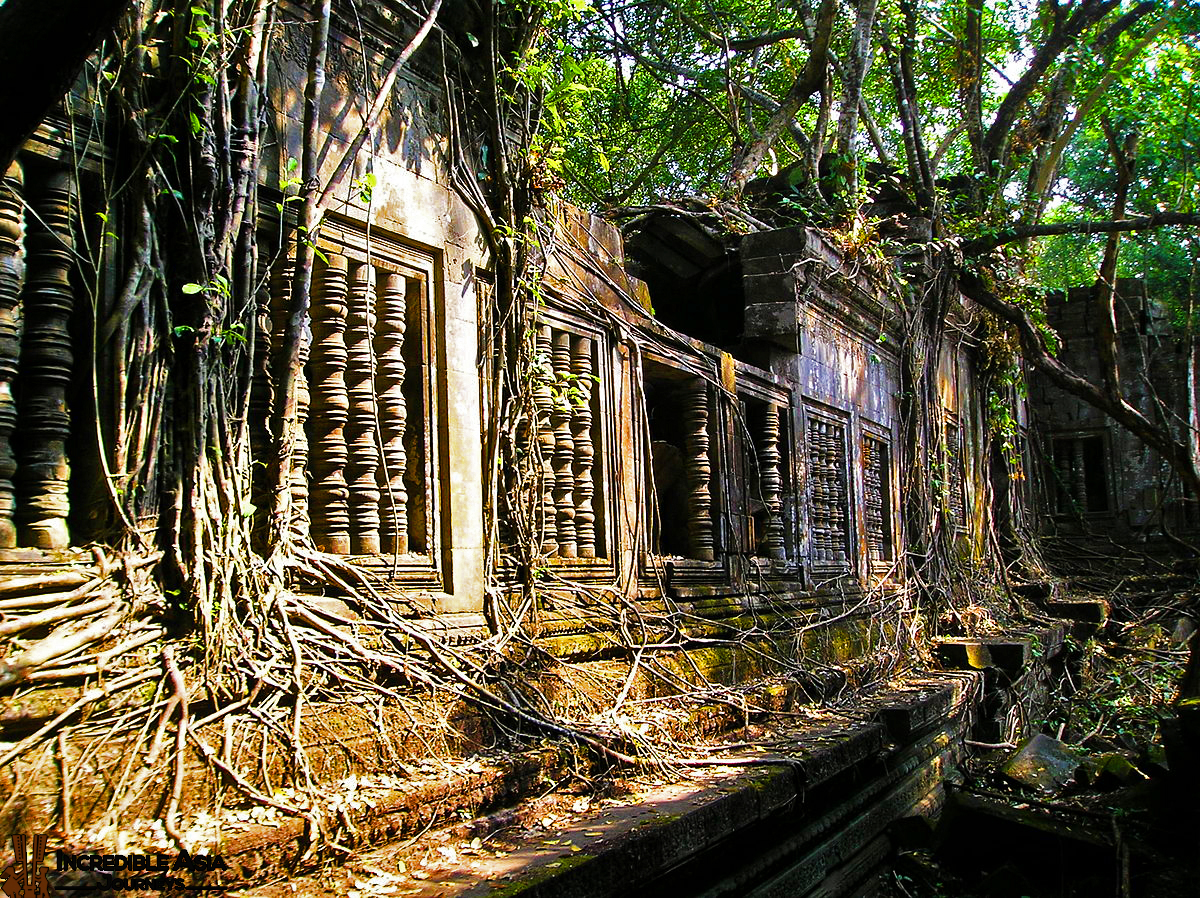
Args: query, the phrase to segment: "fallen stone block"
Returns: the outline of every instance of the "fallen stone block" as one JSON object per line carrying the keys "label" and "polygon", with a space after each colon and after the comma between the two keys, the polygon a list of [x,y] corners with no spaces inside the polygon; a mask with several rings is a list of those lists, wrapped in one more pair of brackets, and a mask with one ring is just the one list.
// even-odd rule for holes
{"label": "fallen stone block", "polygon": [[1023,639],[1017,640],[997,638],[943,638],[934,645],[934,654],[942,664],[951,669],[964,669],[985,670],[989,668],[999,669],[1013,679],[1020,675],[1028,664],[1032,654],[1031,641]]}
{"label": "fallen stone block", "polygon": [[1082,762],[1081,756],[1058,740],[1039,733],[1023,743],[1002,767],[1001,772],[1012,781],[1025,787],[1048,794],[1055,794],[1074,781]]}

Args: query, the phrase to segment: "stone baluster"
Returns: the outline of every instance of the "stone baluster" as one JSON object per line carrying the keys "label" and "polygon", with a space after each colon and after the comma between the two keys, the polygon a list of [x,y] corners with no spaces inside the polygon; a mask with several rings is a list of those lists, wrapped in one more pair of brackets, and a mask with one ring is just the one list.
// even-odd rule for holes
{"label": "stone baluster", "polygon": [[888,507],[889,474],[888,469],[888,450],[883,442],[871,437],[865,437],[863,441],[864,495],[864,516],[868,554],[872,561],[886,561],[890,554]]}
{"label": "stone baluster", "polygon": [[13,161],[0,183],[0,548],[15,547],[17,533],[14,519],[16,504],[13,480],[16,469],[16,460],[10,440],[16,422],[17,412],[13,390],[20,355],[21,315],[20,295],[24,280],[24,256],[23,251],[24,219],[21,201],[23,182],[21,163]]}
{"label": "stone baluster", "polygon": [[843,425],[836,425],[833,434],[833,451],[834,467],[832,475],[836,490],[836,504],[835,509],[837,548],[837,560],[842,563],[849,563],[850,511],[847,472],[847,447],[846,430]]}
{"label": "stone baluster", "polygon": [[786,557],[785,534],[782,510],[782,496],[781,455],[779,447],[780,428],[778,407],[768,403],[764,416],[761,447],[759,456],[762,499],[768,514],[765,529],[765,543],[766,555],[771,558],[782,559]]}
{"label": "stone baluster", "polygon": [[848,524],[844,466],[844,431],[840,425],[834,425],[829,428],[830,433],[829,438],[830,480],[833,496],[830,513],[831,521],[831,536],[834,541],[834,560],[841,563],[846,561]]}
{"label": "stone baluster", "polygon": [[552,367],[555,375],[556,391],[551,411],[551,424],[554,440],[552,462],[554,474],[553,498],[556,514],[558,553],[560,557],[577,557],[577,546],[575,524],[574,475],[574,444],[572,434],[573,409],[569,394],[571,366],[571,336],[567,331],[555,330],[552,337]]}
{"label": "stone baluster", "polygon": [[552,347],[551,328],[543,324],[538,330],[536,345],[536,355],[542,368],[533,391],[533,400],[537,415],[537,439],[540,457],[542,484],[541,507],[542,553],[552,556],[559,551],[555,502],[555,472],[553,461],[556,443],[552,422],[554,399],[552,388],[553,372],[551,367]]}
{"label": "stone baluster", "polygon": [[809,490],[810,504],[809,508],[812,558],[815,563],[827,562],[827,531],[825,483],[823,422],[817,419],[808,419]]}
{"label": "stone baluster", "polygon": [[836,540],[833,510],[835,503],[832,475],[831,444],[831,425],[823,421],[819,428],[819,465],[821,492],[821,515],[823,523],[824,551],[824,561],[831,562],[835,560]]}
{"label": "stone baluster", "polygon": [[571,428],[574,453],[574,473],[575,525],[578,556],[584,558],[595,558],[597,553],[595,527],[596,514],[593,503],[595,490],[593,475],[595,449],[592,434],[593,419],[592,406],[593,378],[592,339],[585,336],[574,336],[571,347],[571,369],[574,387],[577,392],[573,399]]}
{"label": "stone baluster", "polygon": [[708,432],[709,404],[707,385],[699,378],[683,397],[683,412],[685,427],[685,467],[689,491],[689,533],[692,557],[699,560],[710,561],[714,559],[714,541],[711,509],[712,505],[710,486],[711,478],[710,441]]}
{"label": "stone baluster", "polygon": [[73,240],[72,219],[76,188],[70,173],[59,171],[47,177],[41,196],[33,203],[36,215],[31,217],[28,239],[29,271],[22,298],[24,325],[20,363],[21,381],[19,413],[21,421],[19,462],[16,485],[19,499],[17,517],[25,544],[40,548],[65,548],[70,542],[67,524],[69,467],[66,447],[71,428],[67,399],[73,363],[69,326],[74,300],[69,278],[73,262]]}
{"label": "stone baluster", "polygon": [[355,264],[350,272],[349,299],[346,337],[348,362],[345,376],[349,405],[349,413],[345,431],[348,457],[346,470],[351,528],[351,550],[357,554],[377,554],[380,550],[380,490],[377,478],[379,459],[376,430],[375,365],[372,344],[376,322],[375,305],[375,269],[369,264]]}
{"label": "stone baluster", "polygon": [[[311,330],[305,327],[301,335],[298,368],[296,375],[296,413],[295,432],[289,481],[291,525],[293,531],[301,540],[308,537],[310,528],[308,473],[309,442],[306,428],[310,405],[310,393],[306,368],[311,348]],[[285,254],[272,272],[270,306],[272,339],[271,344],[272,357],[280,351],[290,315],[292,281],[294,273],[294,258]],[[281,402],[282,398],[272,383],[272,402]]]}
{"label": "stone baluster", "polygon": [[344,475],[347,462],[345,430],[349,407],[345,378],[347,359],[345,336],[347,309],[347,286],[348,263],[344,256],[331,255],[328,262],[314,278],[316,289],[312,306],[312,334],[311,376],[312,411],[309,424],[310,429],[312,528],[315,543],[319,549],[337,554],[348,554],[350,550],[348,491]]}
{"label": "stone baluster", "polygon": [[827,423],[824,427],[824,442],[823,453],[825,484],[826,512],[828,531],[829,561],[834,562],[840,561],[840,549],[839,542],[840,532],[838,516],[838,497],[836,463],[835,426]]}
{"label": "stone baluster", "polygon": [[405,554],[409,551],[407,509],[408,499],[405,478],[407,467],[405,440],[407,410],[403,387],[406,374],[406,367],[403,352],[406,327],[407,301],[407,280],[399,274],[385,273],[379,295],[379,314],[376,322],[375,351],[377,360],[376,379],[381,435],[383,463],[377,473],[380,495],[381,548],[386,553]]}
{"label": "stone baluster", "polygon": [[1075,513],[1084,513],[1088,511],[1084,456],[1083,451],[1084,443],[1083,439],[1075,439],[1070,442],[1071,454],[1071,469],[1070,482]]}

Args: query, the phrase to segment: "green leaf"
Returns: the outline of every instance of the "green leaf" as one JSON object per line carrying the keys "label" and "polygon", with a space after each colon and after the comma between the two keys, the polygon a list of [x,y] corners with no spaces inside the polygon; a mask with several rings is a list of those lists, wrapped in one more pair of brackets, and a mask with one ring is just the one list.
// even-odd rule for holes
{"label": "green leaf", "polygon": [[195,283],[185,283],[182,287],[182,292],[186,295],[194,295],[203,292],[205,286]]}

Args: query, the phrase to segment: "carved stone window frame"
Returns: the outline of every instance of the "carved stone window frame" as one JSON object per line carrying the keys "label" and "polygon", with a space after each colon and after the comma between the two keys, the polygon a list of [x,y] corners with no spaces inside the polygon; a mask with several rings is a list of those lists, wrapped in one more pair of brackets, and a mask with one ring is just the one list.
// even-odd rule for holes
{"label": "carved stone window frame", "polygon": [[[417,500],[424,502],[423,552],[400,555],[385,552],[347,555],[356,563],[371,570],[385,582],[396,588],[444,589],[446,581],[443,558],[447,526],[443,493],[449,470],[440,436],[444,421],[439,399],[444,389],[444,352],[435,311],[442,306],[442,255],[439,249],[417,245],[397,234],[372,226],[369,230],[360,222],[331,213],[323,223],[317,247],[325,256],[342,255],[352,264],[370,264],[377,274],[397,274],[406,281],[406,354],[415,338],[420,360],[420,386],[417,392],[424,409],[406,408],[406,434],[414,434],[413,427],[420,423],[419,438],[423,452],[423,496],[412,496],[411,483],[407,500],[410,505]],[[417,374],[410,364],[405,372],[406,393]],[[377,291],[375,301],[377,319],[382,297]],[[419,307],[410,308],[415,297]]]}
{"label": "carved stone window frame", "polygon": [[[700,533],[700,551],[696,551],[696,532],[689,533],[689,556],[655,551],[655,538],[660,524],[655,515],[656,502],[651,445],[645,444],[641,462],[642,494],[645,498],[645,526],[640,550],[642,586],[648,589],[661,586],[678,595],[702,595],[714,588],[724,588],[730,581],[730,569],[725,537],[727,510],[727,496],[717,472],[726,470],[727,451],[723,434],[727,428],[728,412],[727,403],[721,400],[715,361],[682,352],[670,353],[664,346],[644,346],[641,356],[640,389],[645,396],[649,382],[677,384],[681,394],[704,390],[705,399],[702,410],[705,416],[703,456],[707,468],[708,534]],[[699,488],[693,477],[705,475],[698,469],[688,471],[688,526],[707,529],[691,505]],[[638,431],[652,439],[651,421],[639,421]],[[682,414],[697,413],[702,409],[684,402]]]}
{"label": "carved stone window frame", "polygon": [[[850,412],[830,406],[808,396],[802,399],[803,455],[803,505],[804,554],[812,579],[817,581],[853,574],[857,565],[856,560],[854,523],[857,511],[855,498],[852,442],[854,431]],[[812,433],[814,425],[819,423],[841,427],[841,458],[838,464],[843,493],[842,506],[843,523],[842,534],[844,560],[819,559],[814,544],[814,521],[816,514],[814,493],[815,485],[812,467]]]}
{"label": "carved stone window frame", "polygon": [[[899,551],[899,494],[897,473],[895,440],[892,431],[885,426],[860,417],[859,448],[859,470],[863,485],[862,491],[861,524],[864,558],[867,571],[879,575],[886,574],[895,567]],[[878,443],[884,451],[883,515],[884,529],[883,540],[886,551],[882,558],[873,557],[871,549],[871,538],[868,517],[867,486],[868,440]]]}

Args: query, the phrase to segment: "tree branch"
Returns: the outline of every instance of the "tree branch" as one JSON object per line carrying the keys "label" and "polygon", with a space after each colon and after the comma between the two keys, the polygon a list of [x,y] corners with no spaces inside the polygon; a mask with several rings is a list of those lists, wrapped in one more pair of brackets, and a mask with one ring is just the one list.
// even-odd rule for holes
{"label": "tree branch", "polygon": [[729,175],[728,182],[735,193],[740,193],[745,184],[759,167],[773,143],[794,119],[797,112],[803,104],[824,82],[831,36],[838,8],[837,0],[822,0],[814,39],[806,66],[794,82],[778,111],[772,116],[760,136],[749,144],[740,155]]}
{"label": "tree branch", "polygon": [[1105,234],[1115,232],[1139,231],[1168,226],[1183,226],[1200,227],[1200,213],[1162,212],[1144,216],[1137,216],[1116,220],[1077,220],[1049,224],[1017,226],[965,242],[960,246],[965,256],[980,256],[1006,244],[1037,237],[1073,234]]}
{"label": "tree branch", "polygon": [[983,139],[982,149],[985,163],[992,166],[1001,160],[1014,125],[1026,102],[1050,67],[1065,50],[1074,43],[1083,32],[1118,5],[1118,0],[1082,0],[1068,19],[1057,18],[1049,34],[1032,59],[1027,69],[1007,93]]}
{"label": "tree branch", "polygon": [[[1170,21],[1169,14],[1163,16],[1120,60],[1109,66],[1100,79],[1082,100],[1075,104],[1075,111],[1070,121],[1057,137],[1038,169],[1034,189],[1035,196],[1044,197],[1064,151],[1092,108],[1129,64],[1157,37]],[[1142,4],[1121,19],[1107,30],[1101,42],[1107,43],[1116,37],[1108,34],[1119,26],[1124,30],[1149,11],[1146,7],[1153,8],[1153,4]]]}
{"label": "tree branch", "polygon": [[335,170],[321,193],[317,202],[318,209],[323,212],[330,204],[336,191],[340,187],[371,132],[378,123],[399,73],[411,57],[421,46],[436,22],[443,0],[434,0],[425,19],[409,42],[396,57],[380,85],[357,134],[343,154]]}

